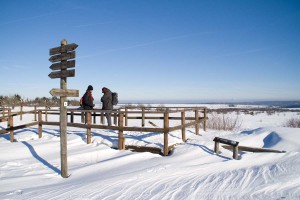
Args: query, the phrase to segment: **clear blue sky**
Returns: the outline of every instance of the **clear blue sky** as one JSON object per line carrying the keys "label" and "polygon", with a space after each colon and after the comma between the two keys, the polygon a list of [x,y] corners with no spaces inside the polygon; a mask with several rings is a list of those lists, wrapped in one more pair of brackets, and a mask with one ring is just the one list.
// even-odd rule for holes
{"label": "clear blue sky", "polygon": [[0,95],[20,94],[23,98],[50,97],[50,89],[60,87],[60,80],[47,77],[50,72],[49,49],[60,45],[60,41],[65,38],[71,43],[75,43],[79,45],[76,51],[76,76],[68,79],[68,89],[79,89],[81,97],[89,84],[94,85],[94,96],[97,101],[102,95],[100,88],[105,86],[119,93],[120,100],[148,101],[155,100],[163,101],[172,100],[300,100],[300,0],[281,0],[172,0],[17,0],[0,0]]}

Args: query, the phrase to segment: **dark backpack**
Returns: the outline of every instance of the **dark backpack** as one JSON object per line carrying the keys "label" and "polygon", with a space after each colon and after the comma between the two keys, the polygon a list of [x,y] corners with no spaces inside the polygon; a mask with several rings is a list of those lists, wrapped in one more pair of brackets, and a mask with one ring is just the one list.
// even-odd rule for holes
{"label": "dark backpack", "polygon": [[80,102],[80,107],[83,107],[83,97],[81,97]]}
{"label": "dark backpack", "polygon": [[112,105],[117,105],[118,103],[118,93],[114,92],[112,92]]}
{"label": "dark backpack", "polygon": [[84,101],[86,93],[81,97],[80,102],[80,107],[84,108]]}

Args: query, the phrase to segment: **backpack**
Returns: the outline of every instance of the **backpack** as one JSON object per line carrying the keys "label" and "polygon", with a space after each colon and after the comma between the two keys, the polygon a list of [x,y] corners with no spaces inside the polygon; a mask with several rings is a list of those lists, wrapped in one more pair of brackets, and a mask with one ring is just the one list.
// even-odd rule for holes
{"label": "backpack", "polygon": [[118,103],[118,93],[114,92],[112,92],[112,105],[117,105]]}
{"label": "backpack", "polygon": [[81,97],[80,102],[80,107],[83,107],[83,97]]}

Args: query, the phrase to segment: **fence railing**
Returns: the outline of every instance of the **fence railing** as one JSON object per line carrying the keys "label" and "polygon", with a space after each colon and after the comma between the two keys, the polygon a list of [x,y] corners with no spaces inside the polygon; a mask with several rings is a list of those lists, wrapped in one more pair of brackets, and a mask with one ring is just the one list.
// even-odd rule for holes
{"label": "fence railing", "polygon": [[[91,129],[103,129],[118,130],[118,149],[125,149],[125,142],[124,131],[153,132],[164,133],[163,150],[163,155],[167,156],[173,145],[169,146],[168,137],[170,131],[181,130],[182,136],[182,141],[186,142],[186,128],[193,126],[195,127],[195,134],[199,134],[200,123],[203,123],[203,130],[206,131],[207,107],[144,107],[140,109],[124,107],[112,111],[100,110],[101,109],[90,110],[68,109],[67,113],[68,117],[68,121],[67,126],[72,127],[76,127],[86,129],[87,139],[87,144],[91,143]],[[16,130],[32,126],[38,125],[38,135],[40,139],[42,136],[42,129],[43,125],[47,125],[60,126],[60,121],[48,121],[48,115],[58,115],[60,114],[59,110],[49,109],[36,109],[24,112],[21,108],[20,112],[12,113],[10,109],[3,109],[3,114],[0,118],[0,122],[7,121],[7,128],[0,130],[0,134],[10,133],[10,141],[14,142],[14,130]],[[20,120],[22,120],[22,114],[34,114],[34,122],[17,126],[14,126],[14,117],[20,114]],[[109,126],[104,124],[105,122],[105,113],[110,112],[113,119],[113,125]],[[141,120],[141,127],[129,126],[130,120]],[[152,120],[159,121],[161,125],[157,125],[151,121],[152,127],[146,127],[145,120]],[[180,121],[179,125],[174,123],[170,124],[170,121]],[[80,120],[75,120],[76,115]]]}

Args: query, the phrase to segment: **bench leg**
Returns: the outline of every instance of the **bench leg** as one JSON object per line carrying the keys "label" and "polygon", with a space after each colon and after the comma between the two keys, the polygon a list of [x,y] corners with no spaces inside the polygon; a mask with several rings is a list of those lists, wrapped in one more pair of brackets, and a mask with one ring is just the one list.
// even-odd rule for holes
{"label": "bench leg", "polygon": [[233,149],[233,159],[236,159],[237,161],[238,157],[238,146],[234,146]]}
{"label": "bench leg", "polygon": [[219,154],[219,142],[215,142],[214,151],[216,154]]}

